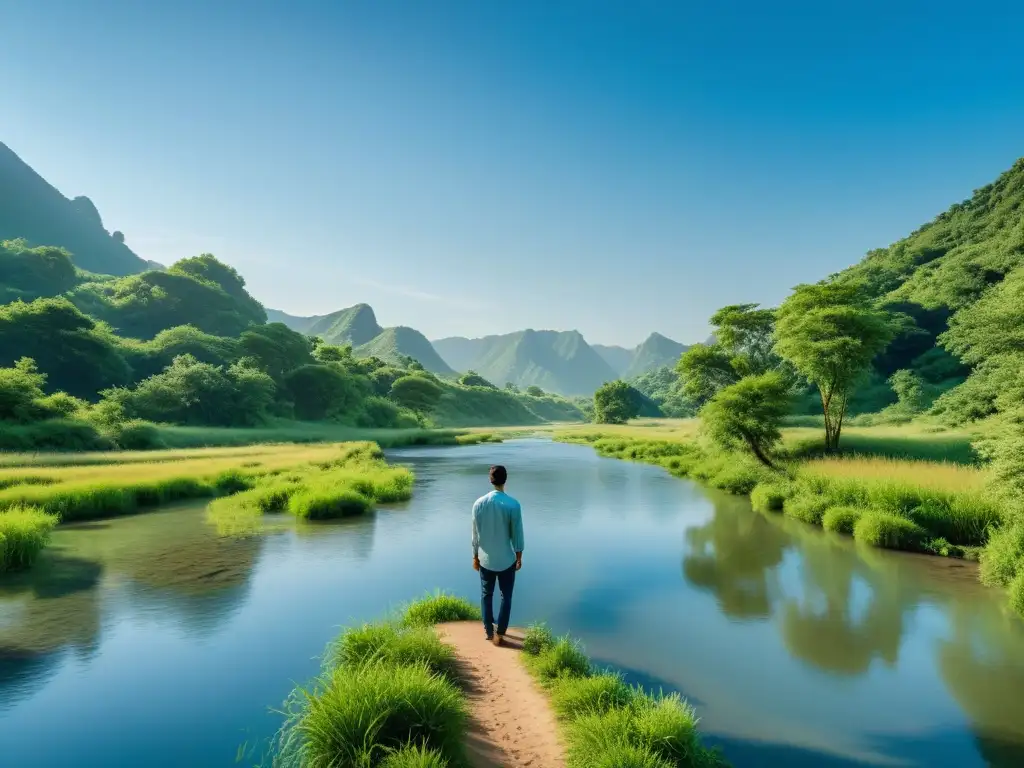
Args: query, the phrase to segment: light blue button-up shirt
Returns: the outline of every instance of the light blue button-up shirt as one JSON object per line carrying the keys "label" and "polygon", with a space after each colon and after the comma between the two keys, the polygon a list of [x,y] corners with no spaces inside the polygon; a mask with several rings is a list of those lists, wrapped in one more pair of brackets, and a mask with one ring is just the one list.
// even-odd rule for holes
{"label": "light blue button-up shirt", "polygon": [[524,536],[520,503],[502,491],[493,491],[475,501],[472,511],[472,544],[474,557],[478,557],[481,567],[494,571],[505,571],[516,562],[516,552],[522,552],[524,548]]}

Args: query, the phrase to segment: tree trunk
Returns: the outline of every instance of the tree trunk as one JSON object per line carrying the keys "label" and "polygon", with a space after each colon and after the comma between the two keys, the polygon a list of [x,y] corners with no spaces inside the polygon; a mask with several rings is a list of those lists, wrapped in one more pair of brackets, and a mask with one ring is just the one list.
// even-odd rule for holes
{"label": "tree trunk", "polygon": [[763,464],[772,470],[776,470],[777,468],[766,455],[759,444],[748,434],[744,433],[743,437],[748,446],[757,459]]}

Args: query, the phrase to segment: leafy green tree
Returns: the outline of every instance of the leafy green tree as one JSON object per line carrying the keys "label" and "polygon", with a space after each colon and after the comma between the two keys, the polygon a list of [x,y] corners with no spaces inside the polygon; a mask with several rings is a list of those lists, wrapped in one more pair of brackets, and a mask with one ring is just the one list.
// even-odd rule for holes
{"label": "leafy green tree", "polygon": [[910,412],[919,412],[925,408],[927,397],[924,381],[917,372],[907,369],[902,369],[893,374],[888,381],[897,398],[900,407]]}
{"label": "leafy green tree", "polygon": [[857,283],[826,283],[798,285],[778,310],[775,333],[777,353],[818,389],[825,422],[825,447],[827,451],[837,451],[849,400],[858,384],[868,371],[873,359],[905,324],[903,317],[875,307],[866,297]]}
{"label": "leafy green tree", "polygon": [[459,383],[464,386],[468,386],[485,387],[495,389],[497,388],[489,381],[474,371],[473,370],[469,370],[459,378]]}
{"label": "leafy green tree", "polygon": [[354,420],[362,402],[369,393],[369,388],[365,379],[354,375],[335,364],[311,364],[299,366],[284,376],[284,387],[294,404],[294,410],[297,417],[306,420],[319,420],[327,418],[338,418]]}
{"label": "leafy green tree", "polygon": [[132,368],[134,381],[138,381],[158,373],[172,363],[175,357],[186,354],[194,356],[197,360],[215,365],[228,366],[243,355],[237,339],[218,336],[206,333],[191,325],[185,325],[163,330],[148,342],[137,342],[133,340],[122,340],[121,348]]}
{"label": "leafy green tree", "polygon": [[84,315],[64,297],[38,299],[28,303],[19,300],[0,307],[0,365],[10,365],[23,357],[29,357],[36,361],[39,371],[47,376],[47,386],[51,391],[61,390],[86,399],[95,398],[101,389],[128,383],[131,373],[124,356],[118,347],[118,341],[107,328]]}
{"label": "leafy green tree", "polygon": [[681,357],[676,369],[683,383],[683,395],[697,406],[703,405],[721,389],[738,381],[744,376],[760,374],[780,367],[781,361],[772,348],[772,336],[775,320],[774,310],[759,309],[757,304],[728,305],[715,312],[710,321],[714,329],[714,343],[691,346]]}
{"label": "leafy green tree", "polygon": [[113,388],[102,393],[104,400],[112,402],[105,409],[114,414],[120,407],[127,418],[141,418],[153,421],[192,425],[249,426],[263,422],[275,395],[275,384],[269,375],[241,360],[226,368],[200,362],[190,355],[181,355],[166,370],[140,382],[135,389]]}
{"label": "leafy green tree", "polygon": [[44,246],[31,249],[24,240],[0,241],[0,303],[6,303],[19,298],[30,301],[36,298],[56,296],[73,288],[78,281],[77,274],[69,253],[62,248]]}
{"label": "leafy green tree", "polygon": [[308,337],[294,331],[282,323],[273,323],[265,325],[252,326],[240,335],[239,345],[244,356],[250,357],[277,382],[281,382],[288,372],[303,366],[313,364],[312,345]]}
{"label": "leafy green tree", "polygon": [[518,386],[513,382],[509,381],[505,383],[504,388],[505,390],[513,393],[517,393],[520,391]]}
{"label": "leafy green tree", "polygon": [[439,402],[443,393],[442,387],[434,381],[424,376],[414,375],[406,375],[396,380],[392,385],[390,392],[390,398],[402,406],[416,413],[429,413]]}
{"label": "leafy green tree", "polygon": [[634,395],[635,390],[624,381],[616,380],[602,385],[594,394],[594,421],[598,423],[615,424],[622,424],[637,416],[639,411],[639,402]]}
{"label": "leafy green tree", "polygon": [[744,377],[737,382],[719,390],[700,411],[702,425],[715,442],[726,448],[744,447],[766,466],[775,468],[769,456],[781,437],[781,428],[784,417],[789,413],[791,405],[791,389],[787,379],[779,370],[766,373]]}
{"label": "leafy green tree", "polygon": [[266,322],[266,314],[261,304],[252,297],[245,289],[245,281],[234,268],[221,262],[211,254],[205,253],[198,256],[182,259],[171,266],[168,271],[187,275],[217,286],[230,296],[236,300],[240,314],[250,318],[250,322],[261,324]]}
{"label": "leafy green tree", "polygon": [[380,397],[385,397],[389,394],[394,383],[399,379],[407,375],[406,371],[396,367],[389,366],[385,366],[371,371],[368,375],[374,394]]}
{"label": "leafy green tree", "polygon": [[313,355],[316,360],[322,363],[339,362],[347,362],[353,359],[352,349],[351,345],[340,346],[328,344],[320,341],[318,337],[314,337],[310,340],[313,344]]}
{"label": "leafy green tree", "polygon": [[526,394],[532,397],[543,397],[545,394],[544,390],[540,387],[535,385],[531,385],[526,388]]}
{"label": "leafy green tree", "polygon": [[21,358],[11,367],[0,368],[0,420],[26,423],[39,419],[42,415],[39,403],[44,396],[43,389],[46,379],[45,375],[39,373],[34,360],[27,358]]}

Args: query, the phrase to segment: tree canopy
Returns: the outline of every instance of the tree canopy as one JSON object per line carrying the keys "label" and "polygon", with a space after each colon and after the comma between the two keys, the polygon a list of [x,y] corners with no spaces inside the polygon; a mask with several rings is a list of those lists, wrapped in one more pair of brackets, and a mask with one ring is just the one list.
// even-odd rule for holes
{"label": "tree canopy", "polygon": [[638,415],[640,400],[636,397],[638,393],[624,381],[616,380],[604,384],[594,394],[594,421],[598,423],[615,424],[622,424]]}

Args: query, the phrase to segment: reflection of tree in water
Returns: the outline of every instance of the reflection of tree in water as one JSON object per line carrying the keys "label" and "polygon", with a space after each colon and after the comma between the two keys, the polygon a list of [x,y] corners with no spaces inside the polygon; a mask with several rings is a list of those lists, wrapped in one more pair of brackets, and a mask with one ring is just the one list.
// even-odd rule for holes
{"label": "reflection of tree in water", "polygon": [[768,618],[771,614],[772,606],[768,572],[778,565],[791,541],[790,536],[776,525],[733,499],[724,499],[715,506],[714,517],[705,525],[687,530],[683,569],[684,576],[691,585],[714,594],[722,611],[729,617],[744,619]]}
{"label": "reflection of tree in water", "polygon": [[[845,675],[859,675],[867,671],[873,659],[880,658],[890,665],[896,664],[903,628],[904,612],[916,602],[913,595],[899,589],[900,582],[888,571],[876,571],[866,566],[847,544],[831,541],[821,534],[808,538],[801,550],[805,594],[803,600],[788,599],[782,619],[783,639],[788,650],[795,656],[825,671]],[[864,611],[857,610],[854,591],[855,577],[870,591]]]}
{"label": "reflection of tree in water", "polygon": [[940,641],[938,648],[938,664],[940,672],[951,693],[972,722],[980,753],[989,764],[998,768],[1018,768],[1024,764],[1024,621],[1001,614],[989,600],[976,601],[957,601],[950,614],[951,638]]}
{"label": "reflection of tree in water", "polygon": [[102,565],[55,550],[44,554],[30,571],[5,577],[0,586],[0,709],[13,705],[15,701],[31,693],[55,670],[65,651],[70,649],[88,657],[96,648],[100,629],[100,604],[95,588],[102,574]]}

